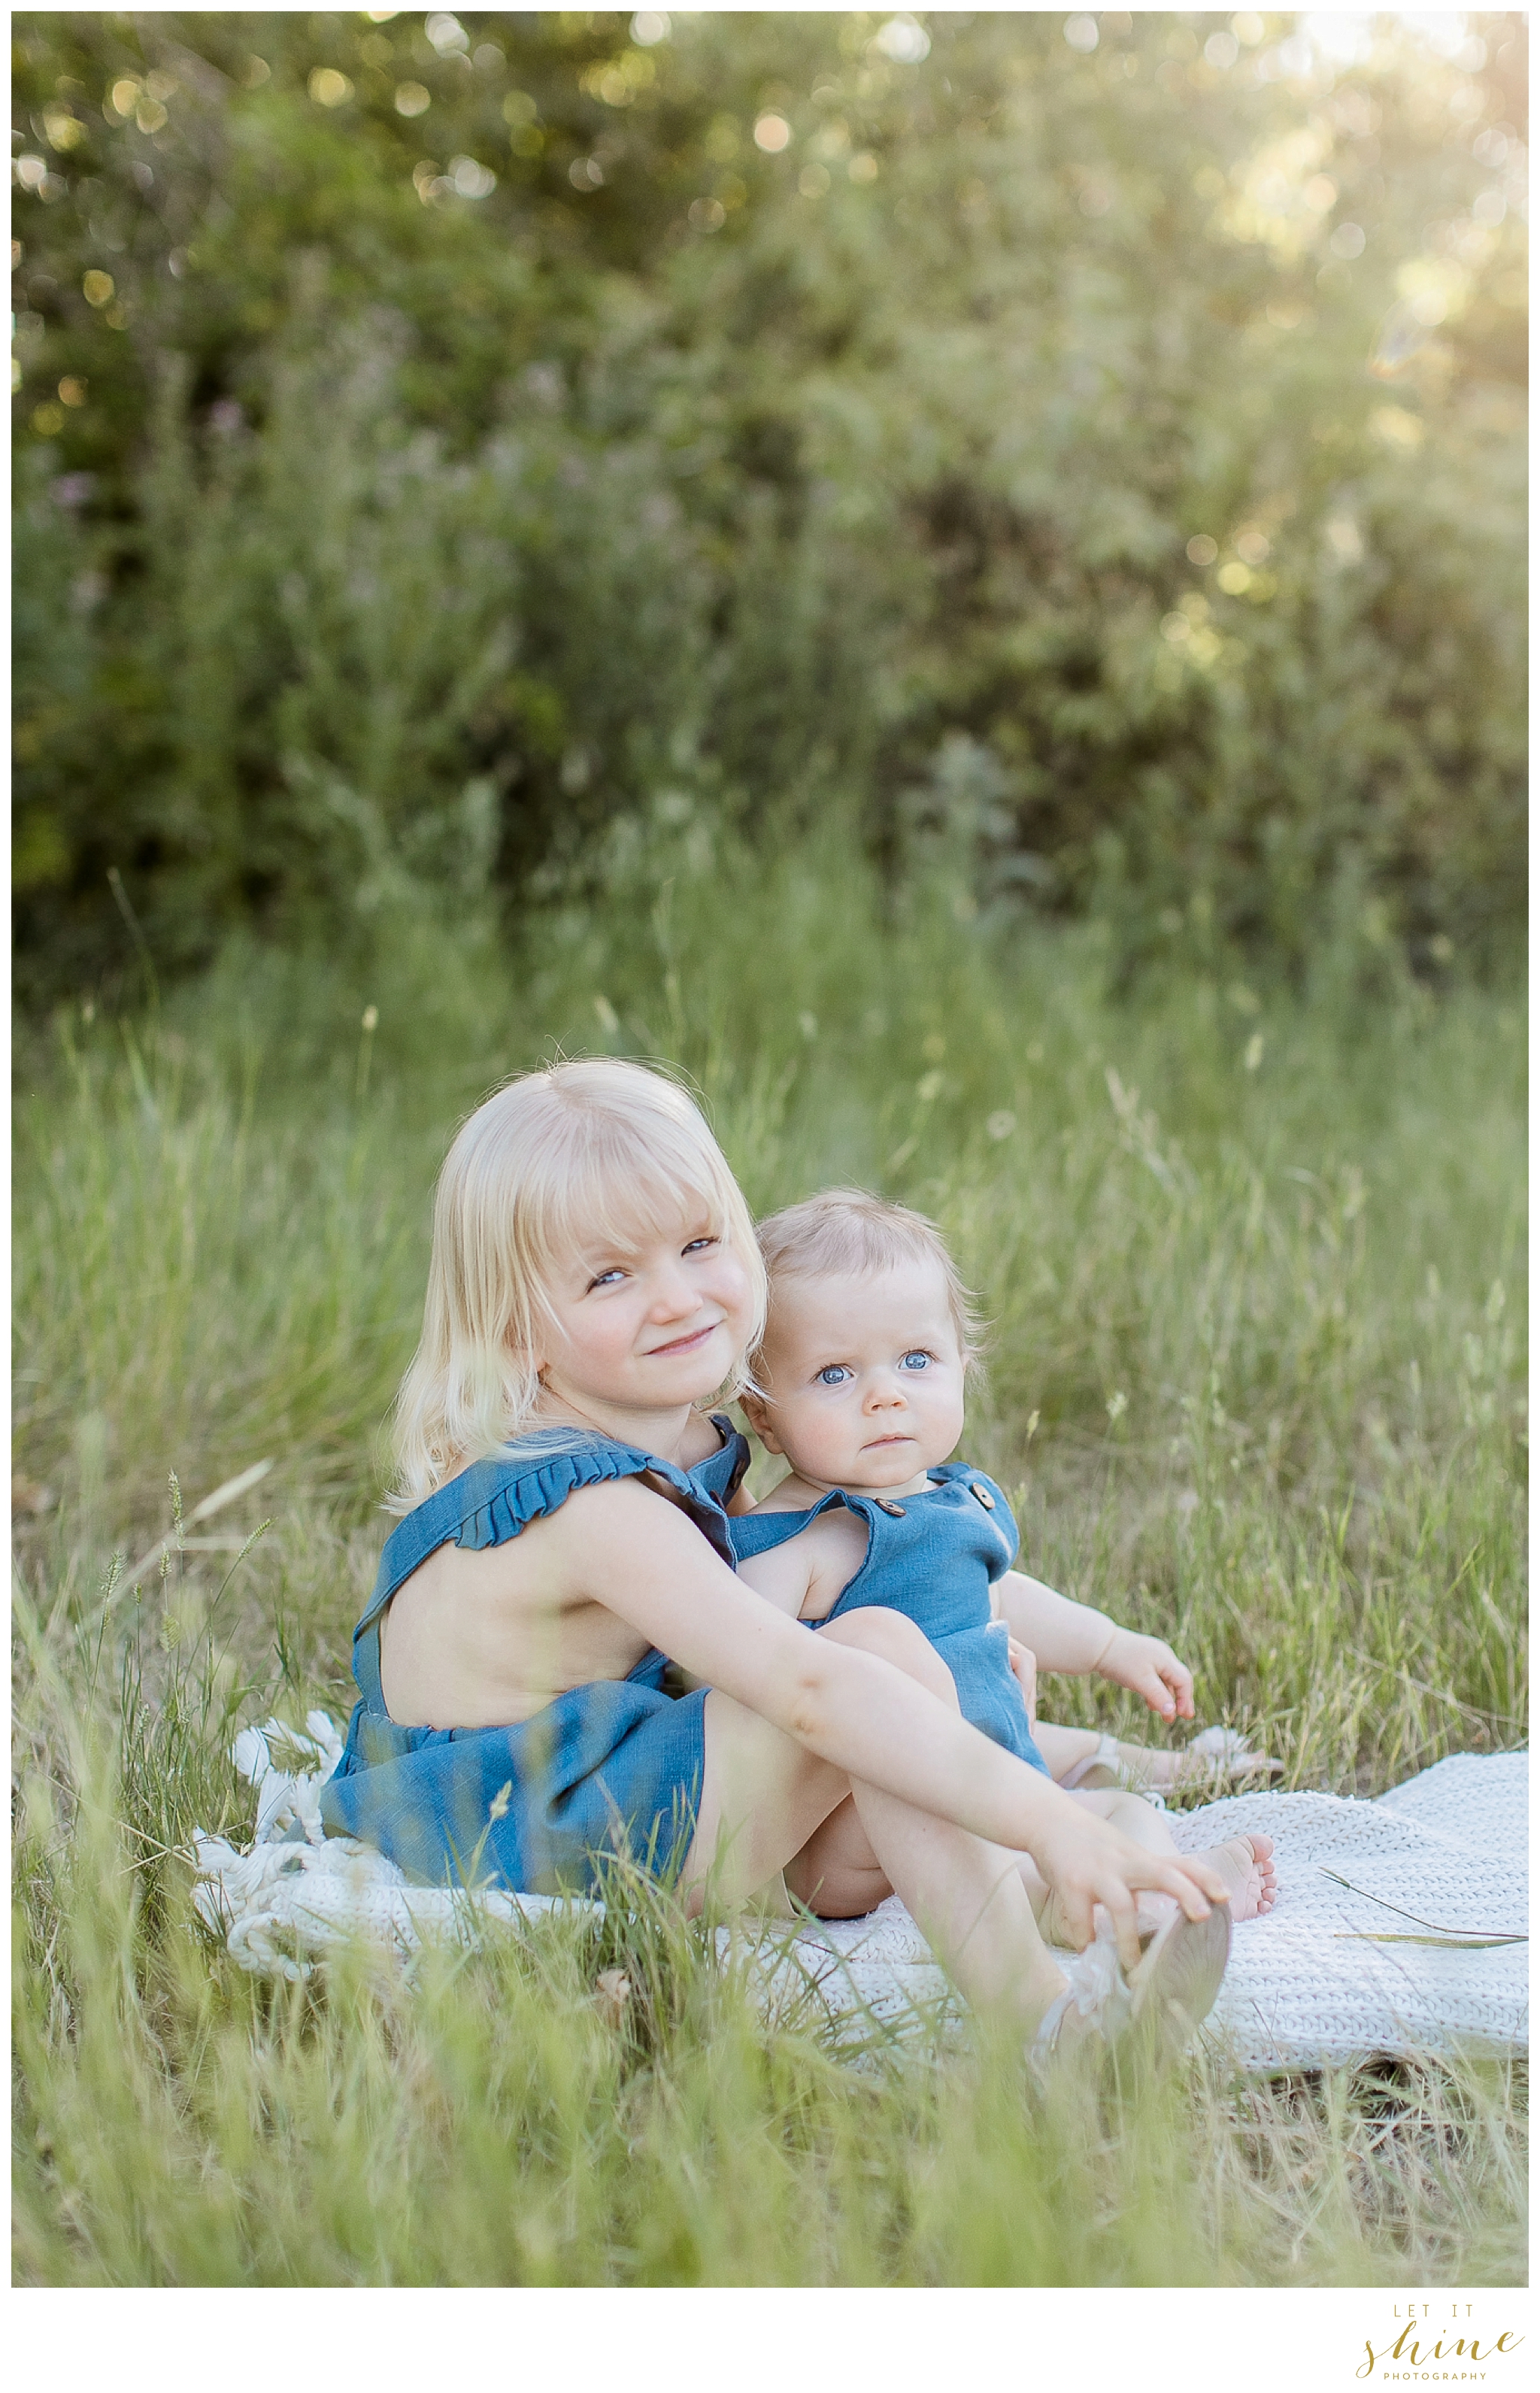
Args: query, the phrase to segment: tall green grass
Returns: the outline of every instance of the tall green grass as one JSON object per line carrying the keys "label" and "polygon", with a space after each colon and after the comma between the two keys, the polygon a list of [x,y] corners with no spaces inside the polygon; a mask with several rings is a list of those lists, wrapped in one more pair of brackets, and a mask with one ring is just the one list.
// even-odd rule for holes
{"label": "tall green grass", "polygon": [[[229,948],[209,977],[111,1021],[78,1004],[22,1031],[17,1130],[18,1240],[20,2273],[35,2282],[1077,2282],[1496,2281],[1519,2271],[1519,2087],[1491,2066],[1244,2088],[1207,2059],[1155,2100],[1037,2116],[985,2030],[925,2065],[883,2046],[855,2073],[809,2019],[768,2026],[661,1900],[599,1931],[570,1922],[529,1944],[424,1962],[410,1984],[346,1962],[295,1988],[254,1985],[194,1927],[187,1899],[190,1828],[250,1834],[249,1799],[227,1756],[242,1720],[348,1704],[347,1640],[383,1537],[381,1421],[416,1333],[432,1175],[455,1121],[497,1078],[558,1050],[658,1057],[694,1077],[756,1210],[851,1178],[922,1204],[946,1224],[994,1327],[966,1445],[1013,1490],[1029,1568],[1175,1642],[1196,1669],[1199,1714],[1256,1728],[1302,1785],[1372,1794],[1449,1752],[1522,1741],[1522,1021],[1517,997],[1363,983],[1325,963],[1307,989],[1243,985],[1222,956],[1194,945],[1161,981],[1116,994],[1098,936],[972,920],[945,876],[901,903],[881,898],[836,841],[760,870],[675,823],[617,853],[599,905],[532,919],[511,951],[480,922],[393,916],[366,961]],[[166,1531],[173,1471],[185,1505],[266,1455],[274,1471],[210,1527],[252,1551],[189,1550],[129,1591],[112,1578]],[[1048,1714],[1142,1732],[1129,1700],[1076,1680],[1048,1683]],[[593,2002],[595,1975],[616,1966],[636,1989],[620,2029]]]}

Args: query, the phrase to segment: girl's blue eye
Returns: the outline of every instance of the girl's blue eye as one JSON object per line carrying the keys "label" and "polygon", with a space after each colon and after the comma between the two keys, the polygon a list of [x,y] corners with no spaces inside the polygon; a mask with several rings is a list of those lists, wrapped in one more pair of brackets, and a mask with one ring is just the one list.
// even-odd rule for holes
{"label": "girl's blue eye", "polygon": [[926,1350],[910,1350],[902,1358],[903,1367],[907,1370],[923,1371],[933,1358]]}
{"label": "girl's blue eye", "polygon": [[720,1242],[714,1235],[703,1236],[691,1241],[684,1248],[683,1252],[687,1255],[716,1245]]}
{"label": "girl's blue eye", "polygon": [[621,1279],[626,1275],[620,1267],[612,1267],[593,1279],[590,1284],[590,1293],[594,1289]]}
{"label": "girl's blue eye", "polygon": [[816,1376],[816,1383],[831,1387],[842,1384],[851,1375],[844,1366],[830,1366],[823,1367]]}

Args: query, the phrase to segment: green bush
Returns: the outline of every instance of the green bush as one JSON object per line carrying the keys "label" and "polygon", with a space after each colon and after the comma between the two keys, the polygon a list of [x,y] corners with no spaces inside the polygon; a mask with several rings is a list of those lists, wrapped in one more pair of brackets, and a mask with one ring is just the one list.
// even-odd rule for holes
{"label": "green bush", "polygon": [[[941,852],[968,868],[973,906],[1100,913],[1130,969],[1194,936],[1248,948],[1292,971],[1347,930],[1364,956],[1489,967],[1514,941],[1522,889],[1522,20],[1479,17],[1455,56],[1386,30],[1358,64],[1331,60],[1270,17],[1248,47],[1202,16],[1104,17],[1088,55],[1047,15],[936,18],[917,60],[871,17],[698,17],[644,47],[618,16],[531,16],[396,19],[74,15],[18,20],[20,275],[17,882],[24,987],[78,987],[124,956],[124,902],[163,964],[200,961],[232,924],[362,936],[390,876],[451,916],[474,889],[515,904],[595,881],[607,845],[657,817],[790,831],[834,809],[899,881]],[[766,111],[789,128],[779,152],[752,137]]]}

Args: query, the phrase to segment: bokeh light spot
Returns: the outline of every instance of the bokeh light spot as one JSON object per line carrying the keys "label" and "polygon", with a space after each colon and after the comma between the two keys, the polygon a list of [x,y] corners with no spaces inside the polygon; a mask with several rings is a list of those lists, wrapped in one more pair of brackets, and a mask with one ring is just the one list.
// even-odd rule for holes
{"label": "bokeh light spot", "polygon": [[496,174],[472,157],[462,155],[450,160],[450,176],[456,194],[462,198],[477,200],[489,197],[497,185]]}
{"label": "bokeh light spot", "polygon": [[874,40],[874,46],[888,59],[900,64],[919,64],[929,56],[932,46],[929,34],[913,17],[903,15],[891,19],[881,26]]}

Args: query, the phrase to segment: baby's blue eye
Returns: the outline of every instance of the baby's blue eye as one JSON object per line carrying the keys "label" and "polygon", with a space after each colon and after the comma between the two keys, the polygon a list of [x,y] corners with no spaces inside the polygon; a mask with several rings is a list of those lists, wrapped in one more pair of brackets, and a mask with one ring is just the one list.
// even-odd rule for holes
{"label": "baby's blue eye", "polygon": [[823,1368],[816,1376],[816,1383],[831,1387],[842,1384],[851,1375],[845,1366],[829,1366]]}
{"label": "baby's blue eye", "polygon": [[907,1370],[923,1371],[933,1358],[926,1350],[910,1350],[902,1357],[902,1367]]}

